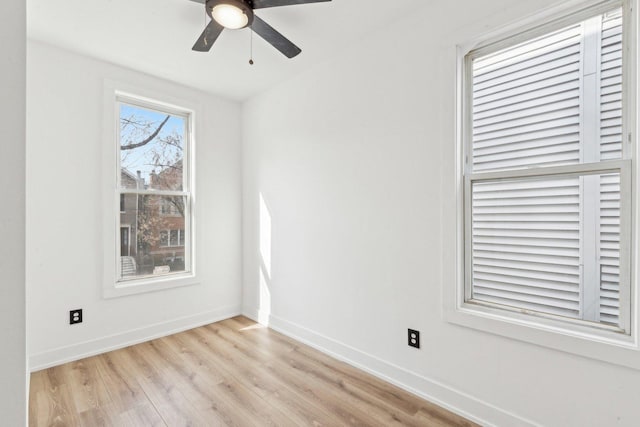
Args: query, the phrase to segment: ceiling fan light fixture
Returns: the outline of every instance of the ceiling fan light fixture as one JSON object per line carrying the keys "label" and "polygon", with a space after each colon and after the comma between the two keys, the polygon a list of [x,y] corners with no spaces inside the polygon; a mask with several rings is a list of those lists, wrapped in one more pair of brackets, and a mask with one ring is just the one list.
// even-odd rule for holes
{"label": "ceiling fan light fixture", "polygon": [[254,9],[259,9],[275,7],[313,3],[328,2],[333,0],[192,0],[193,2],[204,3],[206,13],[211,19],[192,48],[193,51],[202,52],[208,52],[224,29],[239,29],[248,27],[259,36],[288,58],[292,58],[301,53],[301,49],[258,16],[254,15]]}
{"label": "ceiling fan light fixture", "polygon": [[244,8],[242,8],[235,4],[231,3],[220,3],[211,8],[211,17],[222,26],[228,29],[240,29],[246,27],[249,23],[249,16]]}

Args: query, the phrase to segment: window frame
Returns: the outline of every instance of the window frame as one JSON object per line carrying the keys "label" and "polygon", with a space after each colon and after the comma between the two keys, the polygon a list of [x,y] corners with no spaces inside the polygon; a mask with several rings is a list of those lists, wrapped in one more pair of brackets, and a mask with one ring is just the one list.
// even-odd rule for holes
{"label": "window frame", "polygon": [[[637,233],[638,197],[631,198],[634,189],[638,188],[635,158],[636,148],[637,121],[635,117],[637,100],[637,31],[638,13],[634,0],[609,0],[593,2],[575,1],[554,7],[497,30],[481,38],[481,42],[468,42],[457,46],[456,121],[456,212],[455,262],[454,285],[444,282],[444,318],[452,323],[511,338],[640,369],[638,334]],[[621,188],[621,257],[629,260],[621,273],[628,277],[628,299],[630,306],[625,323],[628,327],[629,335],[620,333],[618,328],[591,324],[579,319],[574,320],[540,313],[530,314],[518,309],[510,310],[494,304],[469,301],[471,269],[471,240],[468,235],[471,219],[470,192],[472,183],[477,182],[529,176],[533,177],[606,172],[620,172]],[[567,166],[525,169],[506,171],[470,173],[470,159],[468,155],[471,142],[471,68],[469,64],[470,58],[506,48],[610,10],[618,6],[623,8],[623,48],[625,59],[623,63],[623,159]],[[622,248],[623,232],[629,237],[626,248]]]}
{"label": "window frame", "polygon": [[[118,194],[131,194],[137,197],[143,195],[161,197],[168,196],[185,197],[185,230],[190,229],[193,219],[191,205],[191,163],[190,159],[192,142],[191,131],[193,126],[190,111],[130,95],[118,93],[116,97],[116,108],[119,114],[122,105],[126,105],[173,116],[182,118],[185,122],[185,145],[183,149],[182,190],[138,189],[125,189],[121,183],[121,153],[117,148],[116,186]],[[191,258],[191,239],[187,232],[184,246],[186,271],[182,272],[168,273],[161,276],[155,276],[149,275],[138,278],[124,279],[121,273],[121,263],[116,263],[116,270],[117,286],[127,286],[133,282],[144,283],[156,280],[166,276],[190,276],[192,267]],[[158,214],[163,215],[162,208],[166,206],[165,199],[159,198]],[[120,131],[118,127],[115,141],[117,145],[120,140]],[[120,238],[118,234],[116,248],[120,247]],[[166,213],[165,216],[176,216],[172,213]],[[115,219],[120,223],[118,214]],[[170,244],[166,247],[177,247]],[[169,234],[169,244],[171,239]]]}
{"label": "window frame", "polygon": [[[199,103],[177,97],[166,91],[143,85],[134,85],[105,79],[103,89],[104,117],[103,152],[103,243],[104,251],[102,295],[106,298],[111,298],[191,285],[200,283],[197,273],[198,257],[196,233],[197,214],[195,153],[196,149],[197,119],[203,107]],[[183,160],[183,191],[155,190],[145,190],[141,193],[160,196],[169,195],[184,196],[185,191],[189,193],[185,209],[185,218],[189,217],[189,225],[185,225],[185,265],[190,265],[190,271],[154,276],[145,276],[140,278],[121,280],[119,256],[120,238],[119,232],[120,194],[130,192],[120,188],[120,167],[119,130],[118,121],[121,102],[138,107],[184,117],[186,118],[185,150]],[[141,190],[135,190],[130,193],[140,194]]]}

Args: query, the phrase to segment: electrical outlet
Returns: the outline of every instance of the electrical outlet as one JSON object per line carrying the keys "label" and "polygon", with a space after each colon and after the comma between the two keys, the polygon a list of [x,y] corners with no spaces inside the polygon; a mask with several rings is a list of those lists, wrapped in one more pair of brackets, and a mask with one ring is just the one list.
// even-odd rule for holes
{"label": "electrical outlet", "polygon": [[420,348],[420,332],[416,330],[410,329],[408,329],[408,345],[412,347],[419,348]]}
{"label": "electrical outlet", "polygon": [[83,317],[82,309],[77,309],[75,310],[71,310],[69,313],[69,324],[71,325],[75,324],[82,323],[83,320],[82,315]]}

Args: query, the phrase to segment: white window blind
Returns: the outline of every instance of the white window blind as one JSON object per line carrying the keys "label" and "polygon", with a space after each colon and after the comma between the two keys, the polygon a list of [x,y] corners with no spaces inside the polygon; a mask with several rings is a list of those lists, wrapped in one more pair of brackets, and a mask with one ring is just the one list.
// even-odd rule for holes
{"label": "white window blind", "polygon": [[478,299],[527,309],[578,318],[580,311],[580,209],[579,178],[570,177],[545,180],[527,180],[479,183],[473,186],[473,296]]}
{"label": "white window blind", "polygon": [[580,162],[580,142],[581,50],[582,26],[575,26],[536,40],[474,61],[473,68],[473,168],[475,172],[482,171],[508,169],[538,165],[554,165]]}
{"label": "white window blind", "polygon": [[600,130],[601,134],[600,143],[600,155],[602,160],[619,159],[622,155],[622,17],[621,10],[604,15],[601,24],[600,73]]}
{"label": "white window blind", "polygon": [[[620,10],[604,15],[601,25],[600,113],[600,157],[603,160],[622,158],[622,15]],[[600,186],[599,261],[600,287],[600,321],[617,325],[619,323],[620,296],[620,183],[618,175],[607,175],[601,179]]]}
{"label": "white window blind", "polygon": [[[621,174],[619,165],[606,170],[606,162],[623,159],[622,140],[622,10],[614,10],[522,43],[487,54],[471,53],[467,62],[471,76],[470,96],[471,124],[467,164],[467,237],[468,263],[467,300],[589,321],[624,328],[621,323],[620,262]],[[522,172],[533,168],[542,172],[534,175]],[[588,165],[576,172],[575,165]]]}

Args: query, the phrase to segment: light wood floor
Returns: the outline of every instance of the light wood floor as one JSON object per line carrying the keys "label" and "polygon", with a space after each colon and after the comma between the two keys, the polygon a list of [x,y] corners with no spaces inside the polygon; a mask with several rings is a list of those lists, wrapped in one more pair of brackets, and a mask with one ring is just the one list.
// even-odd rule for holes
{"label": "light wood floor", "polygon": [[220,425],[243,426],[340,426],[347,425],[370,426],[471,426],[475,424],[359,370],[242,317],[237,317],[175,335],[33,373],[30,388],[30,426],[215,426]]}

